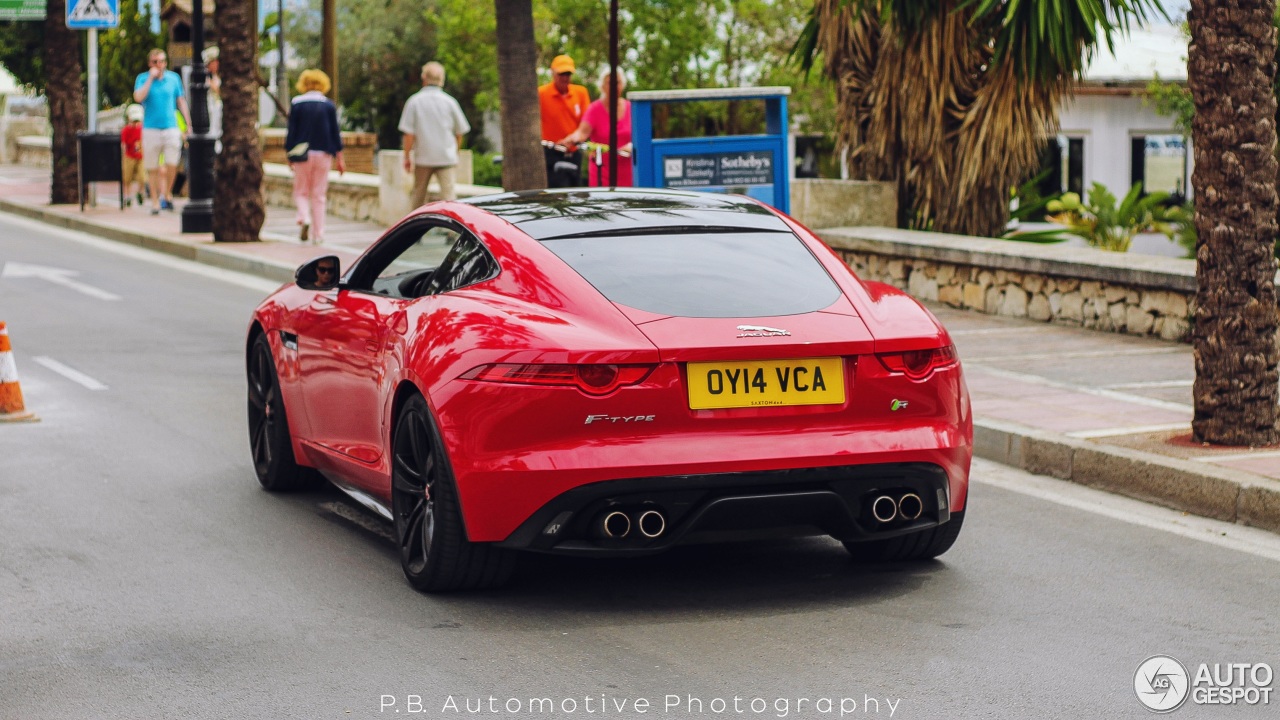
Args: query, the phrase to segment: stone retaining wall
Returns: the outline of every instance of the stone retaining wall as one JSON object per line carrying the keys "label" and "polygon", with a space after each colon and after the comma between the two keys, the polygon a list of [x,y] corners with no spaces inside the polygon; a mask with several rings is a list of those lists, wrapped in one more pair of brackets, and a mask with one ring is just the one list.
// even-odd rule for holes
{"label": "stone retaining wall", "polygon": [[790,216],[810,228],[865,226],[892,226],[896,224],[898,206],[896,185],[888,182],[828,179],[813,179],[797,178],[791,180]]}
{"label": "stone retaining wall", "polygon": [[46,119],[41,117],[24,117],[0,116],[0,164],[21,164],[18,145],[20,138],[32,136],[32,137],[49,138],[50,134],[48,123]]}
{"label": "stone retaining wall", "polygon": [[[327,194],[327,214],[337,217],[360,221],[375,221],[378,214],[378,199],[377,176],[364,174],[350,173],[340,176],[334,171],[330,178]],[[292,197],[293,175],[286,164],[264,163],[263,193],[265,202],[269,205],[293,208],[294,204]]]}
{"label": "stone retaining wall", "polygon": [[[342,131],[341,136],[344,147],[343,156],[348,172],[367,174],[372,174],[376,172],[374,164],[374,150],[376,143],[376,137],[373,133],[365,132]],[[259,130],[260,147],[263,154],[263,163],[286,163],[285,145],[286,129],[267,128]]]}
{"label": "stone retaining wall", "polygon": [[1107,252],[1102,250],[1023,243],[991,239],[880,228],[834,228],[818,232],[862,279],[891,283],[918,298],[985,313],[1073,325],[1094,329],[1188,341],[1195,309],[1195,264],[1192,260]]}
{"label": "stone retaining wall", "polygon": [[22,136],[16,138],[14,163],[23,166],[52,168],[51,138],[46,136]]}
{"label": "stone retaining wall", "polygon": [[[408,187],[401,181],[392,181],[378,175],[348,172],[341,176],[336,172],[330,172],[326,212],[333,216],[350,220],[374,222],[389,226],[409,212]],[[283,207],[293,207],[293,175],[286,164],[264,163],[263,193],[266,204]],[[455,189],[460,198],[501,192],[501,188],[463,184],[458,184]],[[387,196],[396,194],[403,195],[403,210],[392,217],[387,216]],[[433,183],[427,200],[437,200],[437,185]],[[389,164],[392,174],[404,172],[398,164]]]}

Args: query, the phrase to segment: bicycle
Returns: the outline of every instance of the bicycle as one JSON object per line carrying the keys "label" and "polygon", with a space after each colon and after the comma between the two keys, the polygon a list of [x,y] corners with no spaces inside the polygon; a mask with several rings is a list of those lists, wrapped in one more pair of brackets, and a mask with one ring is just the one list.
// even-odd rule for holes
{"label": "bicycle", "polygon": [[[604,168],[605,160],[605,154],[610,152],[610,146],[606,143],[599,143],[588,141],[579,146],[586,150],[590,163],[588,173],[594,172],[595,186],[605,186],[605,172]],[[633,153],[628,149],[629,143],[618,151],[619,166],[624,160],[630,163]]]}

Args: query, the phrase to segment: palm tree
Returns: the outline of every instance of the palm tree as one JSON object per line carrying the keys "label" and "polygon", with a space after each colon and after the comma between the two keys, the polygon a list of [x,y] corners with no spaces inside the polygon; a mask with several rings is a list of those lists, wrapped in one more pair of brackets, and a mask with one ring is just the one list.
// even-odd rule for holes
{"label": "palm tree", "polygon": [[1192,0],[1188,21],[1192,37],[1188,60],[1188,80],[1196,110],[1192,125],[1195,166],[1192,180],[1196,207],[1197,306],[1194,327],[1195,367],[1193,436],[1197,441],[1233,445],[1269,445],[1280,441],[1277,423],[1278,376],[1276,263],[1273,251],[1277,229],[1275,98],[1274,87],[1276,40],[1273,26],[1276,0]]}
{"label": "palm tree", "polygon": [[46,75],[45,91],[48,98],[50,121],[53,131],[51,150],[52,159],[51,204],[78,203],[78,146],[77,133],[86,127],[87,119],[83,86],[81,80],[82,69],[79,31],[67,29],[65,0],[49,0],[44,28],[43,62]]}
{"label": "palm tree", "polygon": [[825,71],[838,85],[838,142],[846,151],[854,177],[897,182],[901,226],[985,236],[999,236],[1008,222],[1008,193],[1034,171],[1048,135],[1056,130],[1058,109],[1091,53],[1135,22],[1165,13],[1156,0],[818,0],[796,50],[807,68],[821,53]]}
{"label": "palm tree", "polygon": [[501,129],[503,149],[503,187],[509,191],[543,188],[547,185],[546,168],[540,141],[540,111],[537,95],[537,47],[534,38],[532,0],[495,0]]}
{"label": "palm tree", "polygon": [[219,0],[217,4],[220,76],[222,82],[223,118],[222,150],[216,161],[213,225],[215,241],[248,242],[259,240],[259,232],[265,220],[265,207],[261,189],[263,177],[262,158],[257,134],[258,92],[256,0]]}

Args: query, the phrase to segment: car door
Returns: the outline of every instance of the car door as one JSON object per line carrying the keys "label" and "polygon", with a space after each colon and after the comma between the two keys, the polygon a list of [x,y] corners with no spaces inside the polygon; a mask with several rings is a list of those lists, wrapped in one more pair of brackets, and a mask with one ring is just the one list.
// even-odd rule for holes
{"label": "car door", "polygon": [[[334,462],[347,462],[367,469],[381,462],[389,430],[384,427],[383,412],[394,374],[388,369],[389,350],[403,341],[407,326],[405,315],[407,306],[425,293],[434,271],[451,249],[460,232],[441,221],[423,220],[410,222],[390,233],[348,274],[346,282],[334,290],[317,293],[306,313],[306,323],[299,322],[299,364],[304,392],[308,399],[311,441],[334,454]],[[348,477],[359,482],[362,468],[353,466]]]}

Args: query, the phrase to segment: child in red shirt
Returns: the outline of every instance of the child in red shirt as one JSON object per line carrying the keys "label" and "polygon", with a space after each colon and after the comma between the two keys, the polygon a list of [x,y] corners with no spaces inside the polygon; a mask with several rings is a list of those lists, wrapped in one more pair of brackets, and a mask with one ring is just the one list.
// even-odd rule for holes
{"label": "child in red shirt", "polygon": [[122,177],[127,206],[132,204],[131,197],[135,197],[139,206],[143,206],[143,193],[146,181],[146,174],[143,166],[142,139],[142,122],[145,111],[141,105],[133,104],[126,109],[126,124],[121,131],[122,155]]}

